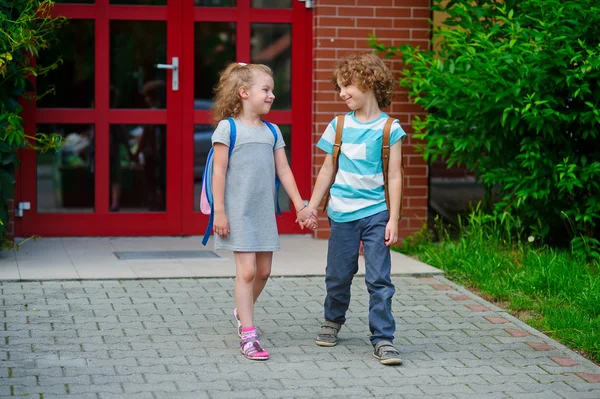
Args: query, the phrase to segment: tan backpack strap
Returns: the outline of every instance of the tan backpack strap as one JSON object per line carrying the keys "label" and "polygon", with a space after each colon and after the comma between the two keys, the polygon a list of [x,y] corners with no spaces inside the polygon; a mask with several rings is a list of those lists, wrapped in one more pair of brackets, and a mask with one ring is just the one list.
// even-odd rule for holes
{"label": "tan backpack strap", "polygon": [[332,154],[332,159],[334,170],[332,181],[330,182],[329,189],[326,195],[323,210],[324,213],[327,209],[329,200],[330,200],[330,190],[335,180],[339,165],[339,154],[341,150],[342,139],[342,135],[345,117],[345,115],[338,115],[336,125],[336,132],[334,144]]}
{"label": "tan backpack strap", "polygon": [[382,149],[383,176],[384,182],[385,198],[387,207],[389,213],[390,205],[388,182],[389,157],[390,153],[390,142],[391,126],[394,120],[393,118],[388,118],[385,124],[383,132]]}

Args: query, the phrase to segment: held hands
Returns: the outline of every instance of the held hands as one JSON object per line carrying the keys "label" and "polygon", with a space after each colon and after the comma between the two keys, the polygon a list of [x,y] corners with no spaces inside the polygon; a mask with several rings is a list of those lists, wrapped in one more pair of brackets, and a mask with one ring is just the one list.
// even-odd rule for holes
{"label": "held hands", "polygon": [[297,212],[297,217],[296,221],[300,226],[302,230],[305,226],[306,227],[313,230],[317,228],[318,224],[318,215],[316,210],[309,207],[305,207]]}
{"label": "held hands", "polygon": [[224,238],[226,238],[230,232],[230,228],[227,216],[225,212],[215,212],[215,216],[213,226],[214,233]]}

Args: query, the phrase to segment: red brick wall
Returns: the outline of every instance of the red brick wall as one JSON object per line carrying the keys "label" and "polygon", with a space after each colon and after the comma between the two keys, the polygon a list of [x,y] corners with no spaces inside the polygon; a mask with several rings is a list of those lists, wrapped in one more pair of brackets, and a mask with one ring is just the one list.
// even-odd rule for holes
{"label": "red brick wall", "polygon": [[[313,164],[313,183],[324,158],[323,152],[316,148],[316,144],[328,124],[336,114],[348,112],[347,108],[335,92],[330,81],[331,72],[336,61],[351,52],[373,51],[366,45],[370,34],[375,34],[382,43],[398,46],[407,43],[425,48],[430,46],[430,31],[428,21],[431,17],[430,0],[316,0],[314,12],[314,41],[313,140],[314,151]],[[420,229],[427,221],[428,167],[421,155],[415,153],[414,147],[417,142],[412,136],[413,130],[410,122],[418,115],[423,115],[423,110],[409,102],[407,91],[399,86],[391,107],[384,110],[391,116],[399,119],[408,136],[403,145],[405,168],[403,218],[400,224],[400,236],[403,238]],[[327,238],[329,234],[328,225],[324,217],[320,222],[320,227],[315,234],[317,238]],[[387,60],[388,65],[396,74],[401,68],[401,62],[397,60]]]}

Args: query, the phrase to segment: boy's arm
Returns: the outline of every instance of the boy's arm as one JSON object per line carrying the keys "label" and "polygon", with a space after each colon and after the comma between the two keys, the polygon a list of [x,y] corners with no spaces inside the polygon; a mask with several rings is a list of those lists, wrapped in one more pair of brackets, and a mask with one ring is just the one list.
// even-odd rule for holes
{"label": "boy's arm", "polygon": [[318,207],[331,185],[335,176],[334,175],[335,172],[333,162],[333,158],[331,154],[326,154],[326,155],[318,175],[308,207],[313,211],[313,213],[317,211]]}
{"label": "boy's arm", "polygon": [[293,204],[296,211],[297,220],[302,230],[304,227],[315,228],[317,227],[312,223],[308,224],[306,221],[310,216],[308,208],[305,206],[298,189],[292,172],[287,159],[284,148],[283,147],[275,150],[274,155],[276,171],[280,181]]}
{"label": "boy's arm", "polygon": [[400,203],[402,191],[402,169],[401,160],[402,156],[401,147],[402,141],[400,140],[390,147],[390,152],[388,172],[388,177],[389,203],[389,220],[386,229],[385,244],[388,246],[395,244],[398,240],[398,226],[400,215]]}

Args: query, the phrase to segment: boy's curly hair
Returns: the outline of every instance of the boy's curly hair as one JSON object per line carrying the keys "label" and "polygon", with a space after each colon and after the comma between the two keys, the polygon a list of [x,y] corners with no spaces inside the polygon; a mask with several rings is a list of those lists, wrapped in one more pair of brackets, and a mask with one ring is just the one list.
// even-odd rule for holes
{"label": "boy's curly hair", "polygon": [[256,73],[264,73],[272,77],[274,72],[267,66],[262,64],[247,64],[231,63],[225,70],[221,72],[219,81],[215,89],[215,94],[212,117],[214,126],[218,125],[220,121],[229,117],[236,117],[242,112],[242,101],[239,95],[239,88],[243,86],[250,88],[254,83],[253,79]]}
{"label": "boy's curly hair", "polygon": [[332,75],[332,82],[337,92],[341,90],[338,84],[338,80],[345,86],[354,85],[364,92],[373,89],[379,108],[384,108],[390,105],[394,94],[395,80],[390,70],[379,57],[372,53],[359,53],[348,56],[337,64]]}

